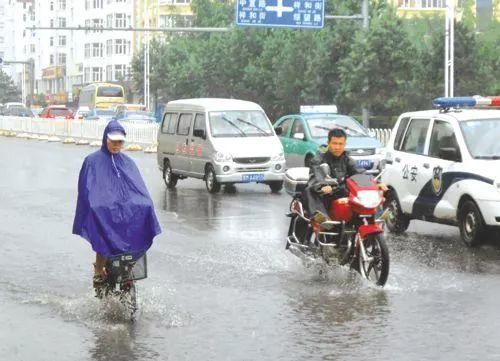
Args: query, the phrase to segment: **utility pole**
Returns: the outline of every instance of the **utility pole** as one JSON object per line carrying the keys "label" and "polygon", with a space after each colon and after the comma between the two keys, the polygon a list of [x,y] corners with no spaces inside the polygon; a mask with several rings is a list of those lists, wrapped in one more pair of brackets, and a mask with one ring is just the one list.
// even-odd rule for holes
{"label": "utility pole", "polygon": [[455,16],[454,1],[452,0],[446,0],[445,21],[445,49],[444,72],[445,83],[444,85],[445,89],[444,93],[445,97],[454,97],[454,20]]}
{"label": "utility pole", "polygon": [[[366,34],[368,32],[369,24],[368,4],[368,0],[363,0],[362,7],[363,26],[363,30]],[[370,125],[369,118],[370,117],[369,110],[365,104],[363,104],[362,111],[362,119],[363,125],[368,129]],[[367,88],[369,79],[365,79],[365,87]]]}

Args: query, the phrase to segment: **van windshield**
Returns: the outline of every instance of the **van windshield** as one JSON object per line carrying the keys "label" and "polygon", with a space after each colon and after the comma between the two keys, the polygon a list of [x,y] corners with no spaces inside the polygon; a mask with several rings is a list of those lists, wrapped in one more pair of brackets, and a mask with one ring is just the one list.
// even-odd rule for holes
{"label": "van windshield", "polygon": [[460,126],[462,130],[467,146],[472,156],[476,159],[500,159],[500,142],[498,141],[500,138],[500,119],[480,119],[478,120],[472,120],[460,122]]}
{"label": "van windshield", "polygon": [[213,137],[231,137],[264,136],[272,136],[273,134],[269,121],[262,111],[254,110],[250,111],[219,111],[209,112],[210,127],[211,133]]}

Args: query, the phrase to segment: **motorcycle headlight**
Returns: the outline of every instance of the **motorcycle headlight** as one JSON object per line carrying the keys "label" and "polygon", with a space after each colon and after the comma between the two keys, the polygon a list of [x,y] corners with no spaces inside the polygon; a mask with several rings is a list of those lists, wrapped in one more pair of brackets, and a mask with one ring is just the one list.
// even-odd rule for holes
{"label": "motorcycle headlight", "polygon": [[382,197],[379,191],[377,190],[367,190],[365,191],[359,191],[354,199],[355,202],[366,208],[375,208],[379,206],[382,201]]}
{"label": "motorcycle headlight", "polygon": [[281,161],[285,160],[284,154],[285,153],[281,152],[271,158],[272,161]]}
{"label": "motorcycle headlight", "polygon": [[217,162],[228,162],[232,160],[232,158],[231,154],[227,153],[220,152],[216,152],[214,156],[214,160]]}

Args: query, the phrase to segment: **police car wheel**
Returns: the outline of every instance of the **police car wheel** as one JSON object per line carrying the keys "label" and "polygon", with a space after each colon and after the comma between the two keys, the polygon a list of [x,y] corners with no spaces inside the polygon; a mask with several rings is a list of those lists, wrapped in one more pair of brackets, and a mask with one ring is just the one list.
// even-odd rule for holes
{"label": "police car wheel", "polygon": [[166,185],[169,189],[175,188],[176,184],[177,184],[178,178],[175,174],[172,173],[172,169],[168,161],[165,161],[165,163],[163,169],[163,178]]}
{"label": "police car wheel", "polygon": [[389,213],[385,223],[387,227],[391,233],[400,234],[407,230],[410,220],[408,216],[404,214],[400,206],[399,201],[393,191],[389,191],[386,197],[386,200],[384,206],[384,210],[388,210]]}
{"label": "police car wheel", "polygon": [[486,228],[480,211],[476,205],[473,201],[468,200],[462,205],[460,209],[458,218],[461,237],[463,241],[467,246],[472,247],[480,245],[482,242],[486,232]]}
{"label": "police car wheel", "polygon": [[215,170],[212,165],[208,165],[206,169],[205,176],[205,181],[206,187],[209,193],[215,193],[219,192],[221,188],[221,184],[217,182]]}

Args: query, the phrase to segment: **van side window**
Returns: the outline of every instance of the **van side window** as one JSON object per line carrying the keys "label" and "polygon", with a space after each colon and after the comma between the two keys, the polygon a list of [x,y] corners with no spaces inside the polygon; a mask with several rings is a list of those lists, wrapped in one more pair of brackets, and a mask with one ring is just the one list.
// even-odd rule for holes
{"label": "van side window", "polygon": [[[174,113],[165,113],[162,124],[161,128],[161,132],[164,133],[170,133],[169,130],[172,129],[172,123],[175,122]],[[175,131],[175,124],[173,128]]]}
{"label": "van side window", "polygon": [[405,118],[401,119],[395,138],[394,143],[394,150],[400,150],[401,145],[404,133],[407,127],[409,120],[408,116],[407,118]]}
{"label": "van side window", "polygon": [[426,137],[430,121],[429,119],[412,119],[409,126],[404,139],[402,146],[401,151],[411,153],[419,154],[423,154],[424,152]]}
{"label": "van side window", "polygon": [[169,113],[170,115],[170,119],[169,117],[168,124],[167,133],[170,134],[175,134],[176,128],[177,128],[177,124],[178,114],[176,113]]}
{"label": "van side window", "polygon": [[439,120],[435,120],[434,123],[431,136],[429,152],[429,156],[438,158],[442,158],[440,154],[440,148],[456,148],[459,152],[459,159],[460,157],[460,153],[457,141],[454,132],[453,127],[447,122]]}
{"label": "van side window", "polygon": [[195,117],[194,128],[192,129],[197,130],[205,130],[206,126],[205,125],[205,115],[200,113],[197,113]]}
{"label": "van side window", "polygon": [[193,116],[192,114],[187,114],[185,113],[180,115],[178,124],[177,129],[177,135],[189,135],[189,133]]}

